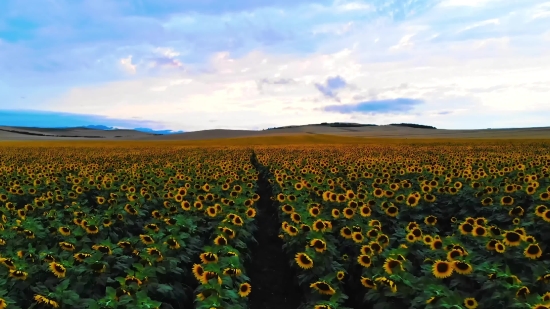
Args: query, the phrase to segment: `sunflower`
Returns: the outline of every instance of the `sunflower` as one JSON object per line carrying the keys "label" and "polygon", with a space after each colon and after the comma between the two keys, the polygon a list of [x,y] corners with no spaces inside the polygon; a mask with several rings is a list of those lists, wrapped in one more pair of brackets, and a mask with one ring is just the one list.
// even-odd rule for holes
{"label": "sunflower", "polygon": [[485,197],[487,198],[484,198],[481,202],[483,206],[488,206],[492,205],[493,201],[493,199],[489,197]]}
{"label": "sunflower", "polygon": [[414,234],[410,233],[409,232],[406,236],[406,240],[411,243],[417,241],[417,239]]}
{"label": "sunflower", "polygon": [[336,219],[340,217],[340,211],[337,209],[332,209],[331,213],[332,217]]}
{"label": "sunflower", "polygon": [[430,248],[433,250],[437,250],[443,248],[443,243],[441,239],[434,239],[430,244]]}
{"label": "sunflower", "polygon": [[214,244],[220,246],[224,246],[228,244],[226,243],[228,243],[226,238],[220,235],[218,236],[214,239]]}
{"label": "sunflower", "polygon": [[363,245],[360,250],[361,254],[364,255],[372,256],[374,253],[374,252],[370,246],[368,245]]}
{"label": "sunflower", "polygon": [[[53,308],[59,308],[59,304],[55,301],[44,296],[39,294],[35,294],[33,298],[37,303],[42,304],[40,303],[51,306]],[[0,304],[0,308],[6,308],[1,306],[1,302]]]}
{"label": "sunflower", "polygon": [[46,254],[43,259],[46,263],[50,263],[55,261],[55,258],[50,254]]}
{"label": "sunflower", "polygon": [[522,235],[521,235],[515,231],[508,231],[506,232],[505,232],[503,236],[504,236],[503,242],[508,246],[512,247],[513,246],[519,246],[522,240]]}
{"label": "sunflower", "polygon": [[372,229],[368,231],[367,230],[366,236],[370,238],[373,238],[378,236],[379,231],[376,229]]}
{"label": "sunflower", "polygon": [[447,260],[450,261],[454,261],[459,257],[463,256],[463,252],[457,249],[453,249],[449,251],[447,255]]}
{"label": "sunflower", "polygon": [[406,199],[406,204],[411,207],[416,207],[418,204],[420,200],[420,198],[414,194],[410,194]]}
{"label": "sunflower", "polygon": [[243,219],[239,216],[235,215],[236,216],[232,219],[232,223],[237,226],[242,226],[244,223]]}
{"label": "sunflower", "polygon": [[475,298],[468,298],[464,299],[464,306],[469,309],[474,309],[478,307],[478,304]]}
{"label": "sunflower", "polygon": [[58,230],[59,233],[64,236],[69,236],[71,234],[71,230],[67,227],[59,227]]}
{"label": "sunflower", "polygon": [[528,287],[524,286],[523,286],[519,288],[516,293],[516,298],[521,298],[519,297],[526,298],[527,295],[530,294],[530,291]]}
{"label": "sunflower", "polygon": [[295,211],[293,206],[286,204],[282,206],[281,207],[282,211],[287,214],[289,214]]}
{"label": "sunflower", "polygon": [[143,282],[141,280],[134,276],[126,276],[124,282],[124,283],[126,286],[130,286],[133,282],[134,283],[139,286],[142,285]]}
{"label": "sunflower", "polygon": [[471,224],[467,222],[463,222],[463,223],[459,225],[460,234],[465,235],[469,234],[473,232],[474,226]]}
{"label": "sunflower", "polygon": [[311,284],[310,287],[316,290],[321,294],[326,295],[331,295],[335,294],[336,291],[326,282],[322,281],[318,281]]}
{"label": "sunflower", "polygon": [[17,280],[26,280],[28,273],[24,272],[25,271],[15,270],[11,269],[9,272],[9,277],[13,278]]}
{"label": "sunflower", "polygon": [[165,241],[167,242],[164,242],[170,249],[175,250],[180,248],[180,244],[178,242],[175,238],[170,238]]}
{"label": "sunflower", "polygon": [[383,266],[384,270],[389,274],[393,274],[394,269],[398,267],[403,271],[404,270],[402,265],[401,261],[391,258],[387,258]]}
{"label": "sunflower", "polygon": [[498,240],[495,244],[495,251],[499,253],[504,253],[506,249],[506,246],[500,242]]}
{"label": "sunflower", "polygon": [[427,216],[424,220],[425,224],[429,225],[433,225],[432,226],[436,224],[437,222],[437,218],[435,216],[431,215],[429,216]]}
{"label": "sunflower", "polygon": [[15,269],[15,264],[11,258],[0,258],[0,263],[1,263],[5,266],[10,269]]}
{"label": "sunflower", "polygon": [[372,279],[364,277],[361,277],[361,284],[365,287],[370,289],[374,289],[376,288],[376,284],[375,283]]}
{"label": "sunflower", "polygon": [[390,216],[391,217],[396,217],[398,215],[399,211],[398,207],[394,205],[390,205],[385,211],[386,215]]}
{"label": "sunflower", "polygon": [[537,217],[542,217],[545,211],[548,210],[547,206],[543,205],[538,205],[537,207],[536,205],[535,211],[535,215],[539,216]]}
{"label": "sunflower", "polygon": [[355,214],[355,210],[353,208],[347,207],[342,210],[343,214],[346,219],[352,219]]}
{"label": "sunflower", "polygon": [[451,276],[453,272],[453,268],[451,263],[447,261],[437,260],[433,263],[432,267],[432,271],[433,275],[437,278],[446,278]]}
{"label": "sunflower", "polygon": [[60,246],[62,250],[71,252],[75,250],[75,245],[72,244],[68,242],[60,242],[59,245]]}
{"label": "sunflower", "polygon": [[525,256],[531,259],[536,259],[542,256],[542,251],[539,245],[537,244],[530,244],[525,248],[524,252],[524,256]]}
{"label": "sunflower", "polygon": [[421,229],[417,228],[415,228],[411,230],[410,233],[411,234],[415,236],[416,240],[421,240],[423,235]]}
{"label": "sunflower", "polygon": [[291,236],[295,236],[297,235],[299,231],[296,227],[291,225],[287,225],[285,229],[284,229],[287,233],[287,234]]}
{"label": "sunflower", "polygon": [[200,280],[202,284],[208,284],[209,281],[213,279],[217,279],[218,284],[221,285],[223,282],[220,276],[215,272],[209,271],[205,271],[203,274],[203,275]]}
{"label": "sunflower", "polygon": [[473,230],[472,233],[473,236],[476,237],[483,237],[488,235],[487,229],[484,226],[476,225]]}
{"label": "sunflower", "polygon": [[359,255],[357,258],[357,262],[362,266],[367,268],[371,266],[372,264],[372,260],[370,256],[366,255]]}
{"label": "sunflower", "polygon": [[466,275],[472,273],[473,269],[471,265],[463,261],[453,261],[452,265],[455,272],[459,274]]}
{"label": "sunflower", "polygon": [[424,235],[423,238],[423,240],[424,244],[429,245],[434,241],[432,240],[434,240],[432,236],[428,235]]}
{"label": "sunflower", "polygon": [[314,248],[315,250],[316,251],[320,253],[324,252],[327,248],[327,246],[326,242],[320,239],[312,239],[310,242],[310,246]]}
{"label": "sunflower", "polygon": [[66,274],[66,268],[62,265],[56,262],[52,262],[49,264],[49,268],[54,275],[58,278],[64,278]]}
{"label": "sunflower", "polygon": [[92,256],[91,254],[85,253],[77,253],[73,255],[74,259],[78,261],[79,262],[84,262],[85,259]]}
{"label": "sunflower", "polygon": [[381,234],[377,237],[376,242],[380,244],[384,247],[388,246],[390,241],[389,237],[388,236],[384,234]]}
{"label": "sunflower", "polygon": [[35,235],[33,231],[27,230],[26,229],[22,232],[24,233],[26,238],[29,239],[34,239],[35,237]]}
{"label": "sunflower", "polygon": [[345,272],[343,271],[338,271],[336,274],[336,276],[337,280],[341,281],[342,280],[345,278]]}
{"label": "sunflower", "polygon": [[364,241],[364,237],[362,233],[360,232],[353,232],[351,237],[355,243],[362,243]]}
{"label": "sunflower", "polygon": [[373,241],[369,243],[369,245],[372,249],[375,254],[378,254],[382,252],[383,248],[378,242],[374,241]]}
{"label": "sunflower", "polygon": [[257,214],[255,209],[253,208],[248,208],[245,213],[246,213],[247,217],[252,218],[254,218],[256,215]]}
{"label": "sunflower", "polygon": [[153,244],[155,242],[153,238],[149,235],[142,234],[139,236],[143,244],[148,245]]}
{"label": "sunflower", "polygon": [[94,245],[93,244],[92,249],[93,249],[107,255],[111,255],[112,253],[111,248],[109,246],[103,245],[96,245],[98,244]]}
{"label": "sunflower", "polygon": [[247,297],[251,292],[251,286],[249,283],[245,282],[246,283],[242,283],[239,287],[239,292],[238,292],[241,297]]}
{"label": "sunflower", "polygon": [[425,303],[428,304],[434,304],[438,302],[442,297],[443,299],[443,296],[433,296],[429,298],[428,298]]}
{"label": "sunflower", "polygon": [[372,213],[372,211],[370,207],[365,205],[359,208],[359,212],[362,217],[370,217]]}
{"label": "sunflower", "polygon": [[85,229],[87,234],[96,234],[100,231],[99,230],[98,226],[94,225],[87,225]]}
{"label": "sunflower", "polygon": [[312,268],[314,264],[312,259],[305,253],[297,253],[295,257],[295,260],[299,267],[303,269],[310,269]]}
{"label": "sunflower", "polygon": [[205,252],[200,254],[200,258],[203,264],[216,263],[218,262],[218,258],[217,254],[209,252]]}
{"label": "sunflower", "polygon": [[510,196],[503,196],[500,200],[500,204],[504,206],[509,206],[513,204],[514,202],[514,198]]}
{"label": "sunflower", "polygon": [[196,279],[200,281],[204,274],[204,268],[199,264],[194,264],[192,270],[192,272]]}
{"label": "sunflower", "polygon": [[419,227],[417,223],[413,221],[414,222],[409,222],[406,228],[406,231],[410,232],[412,229],[417,228]]}

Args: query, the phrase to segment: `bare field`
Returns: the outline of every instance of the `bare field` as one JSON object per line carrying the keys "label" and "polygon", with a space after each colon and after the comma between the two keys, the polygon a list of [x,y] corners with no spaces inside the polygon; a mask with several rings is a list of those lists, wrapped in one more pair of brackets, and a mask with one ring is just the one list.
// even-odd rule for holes
{"label": "bare field", "polygon": [[415,140],[426,139],[550,139],[550,127],[470,130],[459,130],[425,129],[391,126],[337,128],[324,126],[309,126],[261,131],[245,130],[229,130],[219,129],[190,132],[167,135],[158,135],[131,130],[99,130],[83,128],[57,129],[41,128],[7,127],[0,126],[0,141],[72,141],[76,140],[117,141],[173,141],[188,142],[195,144],[221,143],[226,144],[269,144],[300,143],[299,141],[315,143],[335,142],[344,143],[364,143],[371,139],[411,139]]}

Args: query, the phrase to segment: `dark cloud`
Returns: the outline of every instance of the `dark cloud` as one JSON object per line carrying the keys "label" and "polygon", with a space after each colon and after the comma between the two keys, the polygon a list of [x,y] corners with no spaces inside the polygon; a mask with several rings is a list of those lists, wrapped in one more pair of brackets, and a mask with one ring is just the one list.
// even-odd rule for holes
{"label": "dark cloud", "polygon": [[423,103],[422,100],[406,98],[399,98],[395,99],[379,100],[366,101],[354,104],[338,105],[332,105],[324,107],[323,110],[329,112],[333,112],[345,114],[352,113],[367,113],[365,114],[374,113],[395,113],[408,112],[412,110],[416,106]]}
{"label": "dark cloud", "polygon": [[339,100],[336,95],[337,90],[344,88],[348,85],[346,81],[340,76],[336,76],[332,77],[328,77],[324,84],[319,83],[315,83],[315,87],[325,96],[336,100],[339,101]]}

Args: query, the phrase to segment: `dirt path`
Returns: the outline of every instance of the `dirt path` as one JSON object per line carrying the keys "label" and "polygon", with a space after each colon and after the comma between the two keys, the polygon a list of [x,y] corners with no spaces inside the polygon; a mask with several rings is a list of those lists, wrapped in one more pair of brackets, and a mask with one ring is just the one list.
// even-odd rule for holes
{"label": "dirt path", "polygon": [[[257,193],[261,196],[257,206],[258,211],[256,218],[256,223],[258,227],[255,237],[258,243],[251,251],[251,262],[246,267],[247,273],[251,279],[252,289],[252,293],[250,294],[249,305],[251,309],[295,309],[301,304],[302,298],[299,288],[292,284],[295,280],[295,273],[291,268],[286,255],[282,249],[282,240],[278,238],[279,229],[280,225],[277,212],[278,210],[271,199],[272,193],[270,185],[265,176],[261,174],[258,182],[259,188]],[[252,158],[252,163],[258,170],[260,167],[254,155]]]}

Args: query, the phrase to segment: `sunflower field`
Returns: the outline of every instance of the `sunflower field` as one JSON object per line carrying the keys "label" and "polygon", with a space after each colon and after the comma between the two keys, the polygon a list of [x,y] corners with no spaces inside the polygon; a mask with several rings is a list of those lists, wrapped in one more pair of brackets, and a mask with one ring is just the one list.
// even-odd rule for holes
{"label": "sunflower field", "polygon": [[246,299],[252,288],[243,265],[255,227],[255,204],[259,198],[255,191],[258,174],[250,162],[250,150],[227,148],[217,150],[189,149],[184,147],[122,146],[111,147],[35,146],[0,147],[0,204],[1,208],[0,241],[0,308],[162,308],[246,308]]}
{"label": "sunflower field", "polygon": [[[273,275],[294,274],[294,281],[286,284],[288,288],[300,290],[299,309],[486,308],[550,309],[550,145],[543,142],[503,142],[469,143],[448,141],[443,143],[339,145],[231,146],[192,146],[166,142],[116,143],[71,142],[62,144],[34,143],[5,143],[0,150],[0,309],[53,308],[248,309],[254,298],[285,299],[281,289],[271,289],[252,265],[270,262],[254,258],[257,251],[276,246],[288,269],[277,269]],[[273,238],[284,244],[257,242],[269,223],[275,224]],[[265,304],[260,309],[276,308]]]}
{"label": "sunflower field", "polygon": [[255,147],[255,153],[262,166],[261,173],[268,175],[275,195],[271,198],[278,204],[282,238],[289,263],[299,270],[296,280],[304,293],[303,308],[332,309],[349,307],[382,309],[399,308],[550,308],[550,179],[550,154],[548,145],[543,143],[520,144],[466,145],[381,145],[328,147],[324,146]]}

